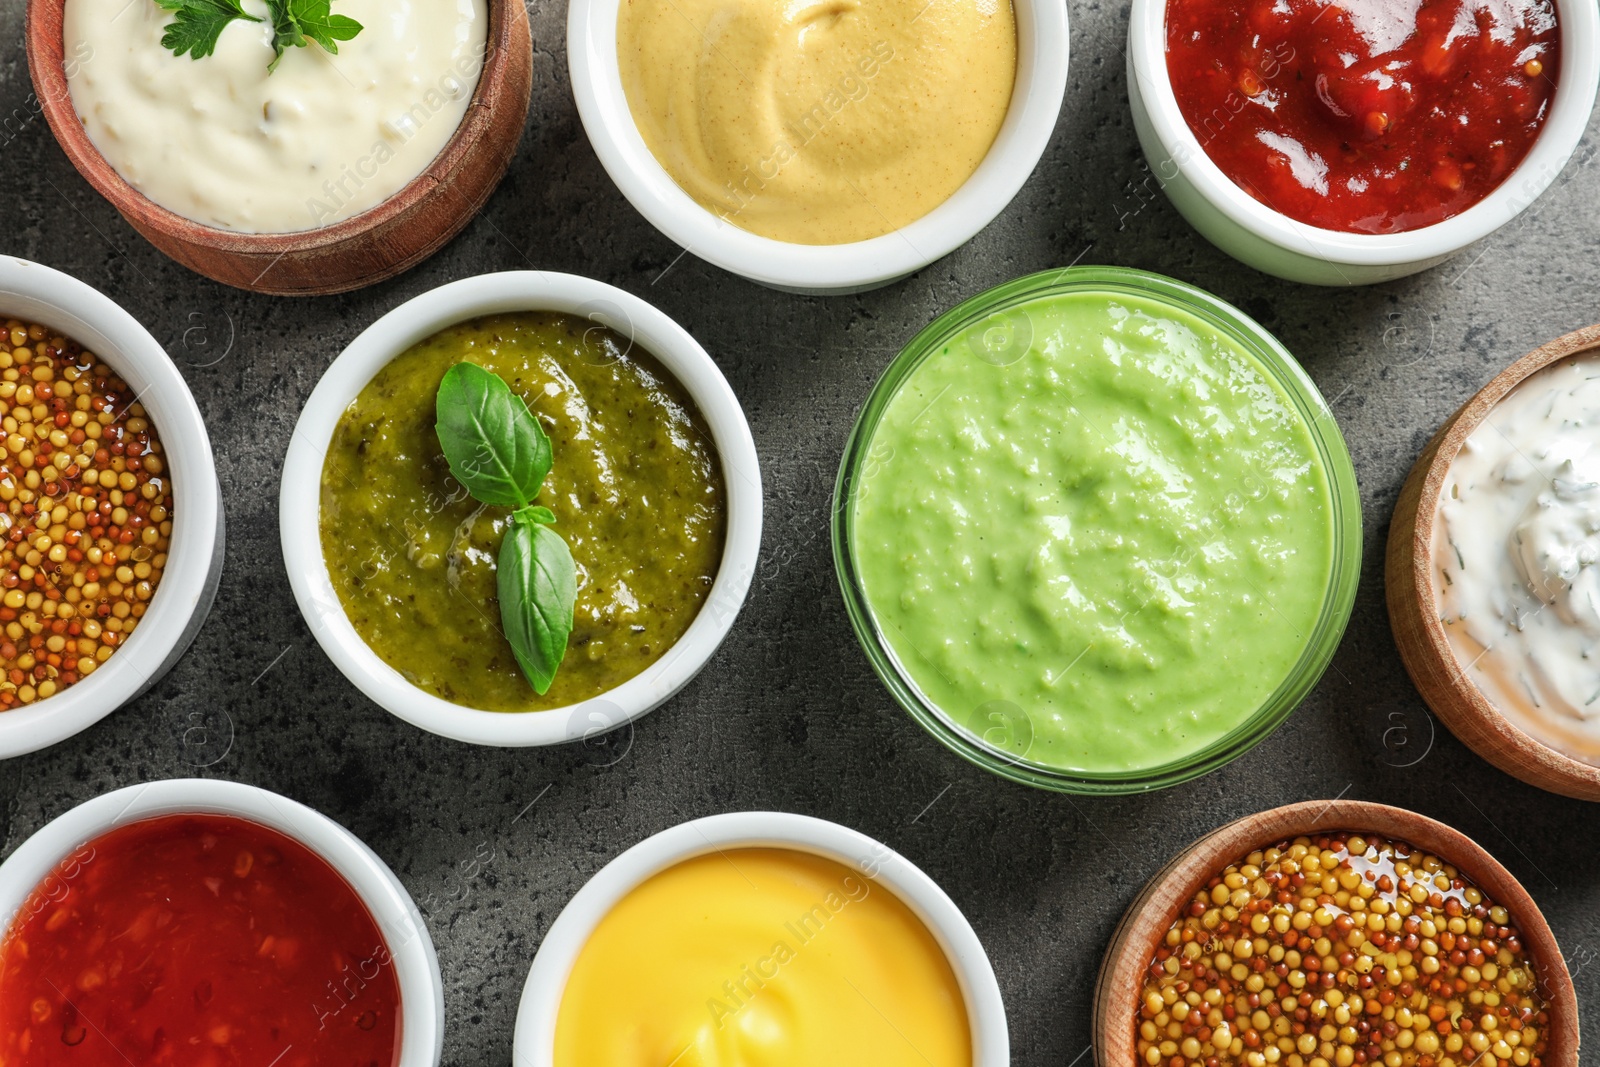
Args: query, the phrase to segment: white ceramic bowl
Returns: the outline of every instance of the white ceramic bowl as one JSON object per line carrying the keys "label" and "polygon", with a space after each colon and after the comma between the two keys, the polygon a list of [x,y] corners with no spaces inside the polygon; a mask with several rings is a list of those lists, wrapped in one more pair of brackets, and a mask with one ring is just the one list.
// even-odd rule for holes
{"label": "white ceramic bowl", "polygon": [[697,203],[674,181],[649,150],[634,121],[621,83],[616,28],[620,0],[571,0],[568,18],[569,71],[581,119],[600,161],[626,198],[661,232],[695,256],[777,290],[816,294],[849,294],[879,287],[918,271],[970,240],[1004,209],[1032,173],[1054,131],[1065,91],[1068,65],[1068,6],[1060,0],[1012,0],[1017,22],[1017,70],[1012,100],[1004,123],[986,158],[958,192],[926,215],[897,231],[864,241],[835,245],[805,245],[762,237],[728,223]]}
{"label": "white ceramic bowl", "polygon": [[172,814],[212,814],[234,816],[280,831],[322,857],[351,885],[383,932],[393,963],[401,997],[401,1050],[394,1067],[435,1067],[440,1062],[444,1023],[442,983],[435,949],[425,924],[409,894],[384,861],[348,830],[315,810],[280,795],[246,784],[215,780],[177,779],[130,786],[88,800],[46,824],[0,864],[0,931],[8,930],[34,889],[50,878],[70,882],[71,873],[57,868],[80,847],[100,835],[127,824]]}
{"label": "white ceramic bowl", "polygon": [[1309,226],[1272,210],[1231,181],[1201,147],[1178,108],[1166,61],[1166,0],[1132,0],[1127,54],[1128,84],[1136,131],[1152,174],[1184,217],[1217,247],[1256,269],[1292,281],[1334,286],[1375,283],[1415,273],[1440,263],[1518,217],[1557,177],[1583,137],[1600,86],[1600,11],[1593,0],[1554,0],[1561,34],[1560,77],[1547,122],[1523,162],[1486,198],[1460,214],[1433,225],[1391,235],[1347,233]]}
{"label": "white ceramic bowl", "polygon": [[[589,738],[637,718],[665,702],[698,673],[728,633],[746,595],[760,551],[762,494],[758,459],[747,420],[724,376],[703,348],[667,315],[630,293],[588,278],[545,272],[507,272],[469,278],[434,289],[395,308],[358,336],[330,366],[302,411],[285,461],[280,498],[280,533],[289,580],[301,611],[328,656],[346,677],[376,703],[421,729],[465,742],[501,746],[547,745]],[[589,701],[557,709],[517,713],[473,709],[446,701],[413,685],[369,648],[344,613],[322,555],[319,532],[321,474],[327,447],[343,412],[378,371],[405,350],[442,329],[475,317],[519,311],[551,311],[588,319],[628,337],[653,356],[684,385],[708,425],[722,464],[726,490],[727,532],[723,556],[708,599],[679,642],[641,674]]]}
{"label": "white ceramic bowl", "polygon": [[80,343],[123,377],[138,396],[163,444],[174,492],[173,530],[167,564],[155,594],[131,639],[88,677],[45,700],[0,713],[0,759],[34,751],[73,736],[147,690],[171,668],[191,644],[208,615],[220,578],[224,557],[224,522],[220,490],[206,426],[184,379],[160,345],[130,314],[98,291],[67,274],[24,260],[0,255],[0,320],[15,318],[45,325]]}
{"label": "white ceramic bowl", "polygon": [[601,869],[567,904],[543,940],[531,968],[519,1005],[513,1048],[514,1067],[553,1067],[553,1045],[557,1017],[568,977],[580,951],[599,922],[628,893],[658,872],[699,855],[736,848],[784,847],[833,859],[890,890],[925,924],[947,956],[966,1001],[974,1067],[1005,1067],[1010,1062],[1008,1029],[998,982],[982,945],[960,910],[931,878],[899,854],[857,831],[820,819],[788,813],[744,812],[716,815],[678,825],[639,842]]}

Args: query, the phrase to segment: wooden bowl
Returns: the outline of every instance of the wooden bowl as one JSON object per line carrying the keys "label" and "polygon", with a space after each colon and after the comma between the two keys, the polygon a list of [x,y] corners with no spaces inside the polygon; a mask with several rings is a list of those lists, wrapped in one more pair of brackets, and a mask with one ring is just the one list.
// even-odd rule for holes
{"label": "wooden bowl", "polygon": [[1460,832],[1422,815],[1386,805],[1350,800],[1300,802],[1249,816],[1215,830],[1178,855],[1151,879],[1124,915],[1111,940],[1097,981],[1093,1011],[1093,1040],[1097,1067],[1142,1067],[1136,1049],[1141,993],[1149,963],[1178,915],[1212,877],[1254,851],[1298,836],[1337,831],[1372,833],[1417,846],[1451,864],[1493,900],[1510,910],[1537,971],[1550,1008],[1545,1067],[1577,1067],[1580,1034],[1575,989],[1559,946],[1536,904],[1520,883],[1483,848]]}
{"label": "wooden bowl", "polygon": [[429,167],[394,195],[366,212],[323,228],[284,234],[242,233],[205,226],[154,203],[123,179],[92,144],[73,107],[64,67],[63,0],[28,0],[26,50],[36,96],[56,138],[78,171],[144,237],[170,257],[202,275],[231,286],[274,295],[323,295],[356,289],[397,275],[424,261],[463,228],[481,208],[505,174],[523,130],[531,94],[532,45],[527,13],[521,0],[488,0],[488,49],[473,98],[458,129]]}
{"label": "wooden bowl", "polygon": [[1440,428],[1418,458],[1402,488],[1391,522],[1386,555],[1386,594],[1392,630],[1404,664],[1425,702],[1455,735],[1481,757],[1512,776],[1549,791],[1589,801],[1600,801],[1600,767],[1562,754],[1522,730],[1488,701],[1458,664],[1440,619],[1433,587],[1433,538],[1439,500],[1449,468],[1465,440],[1480,426],[1496,404],[1532,374],[1570,356],[1600,350],[1600,326],[1591,326],[1564,336],[1522,357],[1495,377]]}

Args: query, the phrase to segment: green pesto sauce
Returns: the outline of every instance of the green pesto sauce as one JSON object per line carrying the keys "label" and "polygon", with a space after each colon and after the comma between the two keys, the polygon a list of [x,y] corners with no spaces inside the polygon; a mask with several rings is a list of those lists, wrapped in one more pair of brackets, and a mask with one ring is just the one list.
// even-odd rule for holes
{"label": "green pesto sauce", "polygon": [[[320,535],[332,581],[352,625],[376,654],[418,687],[463,706],[509,712],[556,708],[594,697],[645,671],[685,633],[708,595],[722,555],[726,527],[723,476],[709,430],[683,387],[648,352],[591,322],[558,314],[516,313],[477,319],[443,330],[401,354],[380,371],[347,409],[333,435],[323,468]],[[521,673],[500,627],[495,561],[510,510],[478,504],[451,475],[434,430],[436,392],[445,372],[461,360],[475,363],[500,376],[529,405],[551,440],[554,464],[537,502],[550,508],[575,560],[578,585],[574,626],[565,657],[548,693],[539,696]]]}
{"label": "green pesto sauce", "polygon": [[1154,299],[1092,292],[1044,297],[1021,308],[1031,322],[1033,347],[1016,362],[997,367],[955,341],[928,356],[903,382],[872,434],[854,503],[853,549],[866,600],[903,672],[955,725],[1035,763],[1085,774],[1129,773],[1166,766],[1207,749],[1249,720],[1293,669],[1310,639],[1331,581],[1334,521],[1329,481],[1307,424],[1274,378],[1243,348],[1202,321]]}

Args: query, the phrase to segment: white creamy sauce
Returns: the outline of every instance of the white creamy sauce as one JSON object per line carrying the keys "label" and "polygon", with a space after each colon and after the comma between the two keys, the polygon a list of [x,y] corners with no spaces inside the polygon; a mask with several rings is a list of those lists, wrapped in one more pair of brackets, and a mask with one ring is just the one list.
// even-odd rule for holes
{"label": "white creamy sauce", "polygon": [[1573,757],[1600,765],[1600,357],[1586,356],[1564,361],[1533,375],[1502,400],[1466,442],[1448,470],[1435,527],[1435,593],[1455,657],[1488,700],[1531,736]]}
{"label": "white creamy sauce", "polygon": [[265,0],[243,0],[242,7],[262,22],[233,21],[222,31],[214,54],[198,60],[175,56],[159,43],[171,15],[152,0],[66,0],[64,30],[72,102],[92,142],[117,172],[152,201],[204,225],[246,232],[282,233],[312,229],[353,216],[382,202],[427,168],[460,125],[476,86],[487,46],[486,0],[334,0],[333,12],[355,18],[365,29],[331,56],[315,43],[289,49],[270,76],[271,30]]}

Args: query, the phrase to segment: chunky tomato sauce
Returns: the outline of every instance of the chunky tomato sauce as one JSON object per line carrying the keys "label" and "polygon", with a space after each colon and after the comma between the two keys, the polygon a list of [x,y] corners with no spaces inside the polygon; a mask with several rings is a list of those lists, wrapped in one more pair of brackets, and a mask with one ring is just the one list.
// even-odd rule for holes
{"label": "chunky tomato sauce", "polygon": [[0,947],[0,1063],[8,1067],[119,1067],[173,1064],[187,1067],[391,1067],[397,1057],[400,1033],[399,991],[385,940],[364,904],[338,873],[303,845],[258,824],[224,816],[178,815],[132,823],[97,838],[69,857],[28,899]]}
{"label": "chunky tomato sauce", "polygon": [[1167,15],[1168,69],[1180,109],[1206,153],[1235,183],[1278,212],[1316,227],[1350,232],[1393,233],[1430,225],[1460,213],[1480,201],[1499,185],[1528,153],[1548,113],[1558,78],[1558,28],[1551,0],[1170,0]]}

